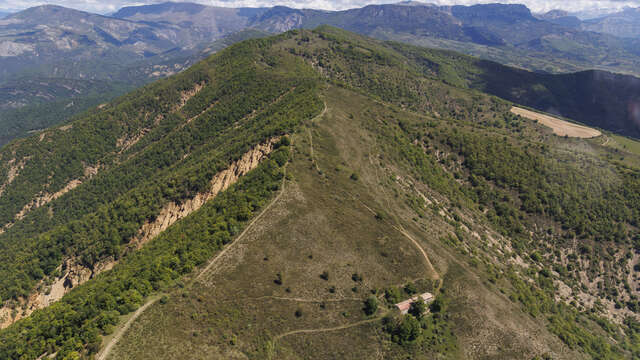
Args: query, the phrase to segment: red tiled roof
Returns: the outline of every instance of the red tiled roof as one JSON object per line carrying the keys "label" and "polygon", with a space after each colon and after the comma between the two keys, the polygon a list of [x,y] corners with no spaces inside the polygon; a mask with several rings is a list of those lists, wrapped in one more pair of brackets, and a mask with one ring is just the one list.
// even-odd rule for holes
{"label": "red tiled roof", "polygon": [[402,312],[400,313],[406,314],[410,308],[411,304],[416,301],[417,301],[419,297],[425,302],[429,302],[433,299],[433,295],[430,293],[424,293],[422,294],[396,304],[394,305]]}

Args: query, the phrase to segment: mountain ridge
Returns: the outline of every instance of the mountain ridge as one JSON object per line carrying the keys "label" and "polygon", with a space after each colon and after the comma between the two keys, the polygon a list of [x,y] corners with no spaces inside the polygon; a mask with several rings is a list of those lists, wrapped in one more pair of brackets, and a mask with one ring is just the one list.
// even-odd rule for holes
{"label": "mountain ridge", "polygon": [[[477,60],[461,55],[374,40],[326,25],[313,31],[296,30],[272,37],[237,43],[180,73],[130,93],[66,125],[12,143],[0,151],[0,223],[10,224],[0,236],[0,293],[5,307],[18,315],[34,292],[44,294],[71,270],[63,265],[69,258],[91,269],[106,259],[118,259],[118,264],[72,289],[58,301],[0,331],[0,355],[4,358],[93,357],[121,319],[142,306],[141,314],[110,349],[112,358],[183,357],[187,347],[192,358],[247,356],[259,358],[334,357],[366,358],[377,353],[390,358],[437,356],[456,358],[483,357],[629,358],[639,354],[637,247],[640,153],[612,148],[605,136],[589,139],[554,136],[549,128],[510,113],[513,103],[479,91]],[[233,164],[267,141],[275,148],[235,183],[140,247],[129,241],[164,216],[163,209],[185,207],[210,187],[213,178],[231,169]],[[436,296],[429,313],[398,314],[394,304],[425,291]],[[22,214],[26,204],[65,189],[66,193]],[[206,263],[223,254],[221,263],[209,268]],[[236,247],[229,247],[240,234],[247,234]],[[273,212],[257,219],[267,207]]]}

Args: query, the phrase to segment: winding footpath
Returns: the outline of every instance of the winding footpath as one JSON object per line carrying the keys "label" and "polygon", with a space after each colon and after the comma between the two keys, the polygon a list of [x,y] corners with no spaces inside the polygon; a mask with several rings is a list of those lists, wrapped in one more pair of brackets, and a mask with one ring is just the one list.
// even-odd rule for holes
{"label": "winding footpath", "polygon": [[[279,199],[285,190],[286,174],[286,167],[285,170],[285,175],[283,178],[282,188],[278,194],[251,222],[237,238],[220,252],[215,258],[211,260],[207,266],[192,280],[192,283],[198,280],[212,268],[224,254],[242,239],[245,235],[253,226]],[[96,357],[96,360],[106,360],[113,348],[119,341],[136,319],[146,310],[158,300],[160,299],[161,295],[156,295],[148,300],[144,305],[134,312],[130,319],[119,329],[118,329],[113,337],[105,347],[100,351]]]}
{"label": "winding footpath", "polygon": [[382,315],[371,319],[365,320],[350,324],[343,325],[335,327],[314,329],[303,329],[290,331],[279,335],[273,338],[273,342],[279,340],[287,336],[298,334],[306,334],[315,333],[336,331],[350,328],[373,322],[379,321],[384,315]]}
{"label": "winding footpath", "polygon": [[279,199],[284,192],[285,188],[286,170],[285,171],[285,175],[283,179],[282,188],[276,197],[263,209],[259,215],[254,218],[251,222],[235,240],[221,251],[216,257],[212,259],[209,263],[196,277],[193,281],[196,281],[200,279],[213,268],[213,266],[217,264],[219,259],[227,253],[234,245],[238,243],[253,226]]}

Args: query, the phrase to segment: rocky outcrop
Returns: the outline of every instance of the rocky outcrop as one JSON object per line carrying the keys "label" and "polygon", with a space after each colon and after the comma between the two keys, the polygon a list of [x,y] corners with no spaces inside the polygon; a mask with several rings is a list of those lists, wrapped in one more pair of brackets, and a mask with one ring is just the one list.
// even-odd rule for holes
{"label": "rocky outcrop", "polygon": [[[149,127],[141,128],[136,134],[127,134],[116,140],[116,145],[119,149],[118,153],[120,154],[126,151],[132,147],[153,129]],[[206,83],[202,82],[195,85],[192,89],[181,92],[179,102],[173,106],[172,112],[178,111],[184,107],[189,100],[203,89]],[[157,126],[164,118],[163,114],[158,114],[154,119],[153,125]],[[191,121],[194,119],[189,119],[187,123]],[[149,114],[145,115],[149,117]]]}
{"label": "rocky outcrop", "polygon": [[195,84],[194,88],[190,90],[184,91],[181,94],[181,98],[179,103],[173,111],[177,111],[183,108],[189,100],[203,89],[206,84],[206,83],[202,82],[201,83]]}
{"label": "rocky outcrop", "polygon": [[70,181],[67,185],[58,191],[54,193],[50,193],[44,192],[35,198],[29,203],[25,205],[21,211],[16,214],[15,219],[17,221],[23,219],[26,214],[33,209],[40,207],[58,198],[82,184],[82,181],[78,179],[75,179]]}

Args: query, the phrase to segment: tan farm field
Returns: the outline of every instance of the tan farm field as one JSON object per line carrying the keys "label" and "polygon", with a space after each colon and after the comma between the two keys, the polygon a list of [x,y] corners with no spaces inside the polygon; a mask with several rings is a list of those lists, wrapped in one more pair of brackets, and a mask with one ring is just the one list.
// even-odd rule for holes
{"label": "tan farm field", "polygon": [[531,120],[537,121],[546,126],[551,128],[555,135],[582,138],[593,138],[602,135],[600,131],[592,128],[568,122],[552,116],[543,114],[518,107],[512,107],[511,112],[518,115],[522,116]]}

